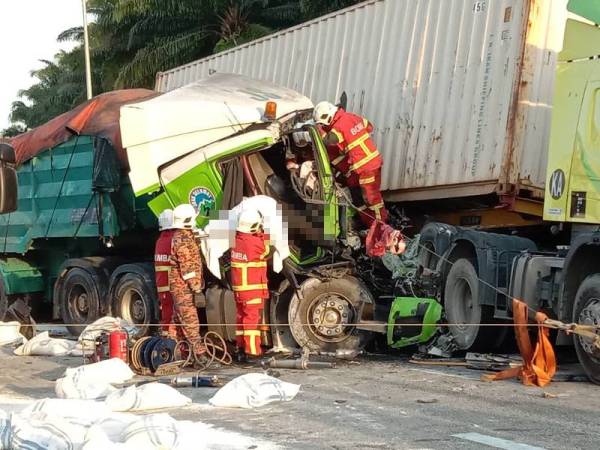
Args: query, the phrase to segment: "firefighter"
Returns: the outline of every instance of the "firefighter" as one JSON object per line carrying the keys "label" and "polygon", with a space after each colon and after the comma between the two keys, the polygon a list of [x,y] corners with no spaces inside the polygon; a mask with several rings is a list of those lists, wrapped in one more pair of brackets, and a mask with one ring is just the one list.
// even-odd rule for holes
{"label": "firefighter", "polygon": [[239,216],[235,239],[235,244],[231,251],[231,283],[235,298],[237,311],[236,326],[236,336],[237,358],[242,363],[248,356],[257,357],[262,354],[261,343],[261,332],[259,326],[265,300],[269,298],[269,294],[267,282],[267,259],[269,252],[269,236],[263,232],[263,218],[260,212],[255,209],[242,210]]}
{"label": "firefighter", "polygon": [[203,285],[202,263],[199,247],[196,242],[193,229],[195,224],[196,212],[190,204],[181,204],[174,209],[173,220],[173,227],[175,231],[172,237],[170,257],[171,267],[169,273],[169,286],[173,299],[175,320],[178,325],[178,331],[190,344],[196,356],[202,356],[206,351],[201,341],[199,328],[200,326],[197,310],[194,301],[194,295],[202,293]]}
{"label": "firefighter", "polygon": [[161,330],[173,339],[177,339],[177,331],[173,321],[173,299],[169,285],[169,274],[171,267],[171,255],[172,239],[175,232],[173,228],[173,209],[165,209],[159,216],[158,221],[160,234],[155,246],[154,264],[155,270],[155,277],[159,301]]}
{"label": "firefighter", "polygon": [[[344,155],[347,159],[348,169],[345,175],[348,182],[351,182],[353,176],[357,176],[365,207],[361,215],[361,219],[366,226],[370,226],[374,220],[387,222],[387,213],[380,190],[381,180],[381,169],[383,161],[370,135],[373,129],[372,125],[366,119],[346,111],[342,107],[337,107],[328,102],[321,102],[314,108],[313,117],[315,122],[322,125],[326,133],[325,142],[328,148],[337,145],[341,151],[340,157]],[[342,164],[342,157],[336,164]]]}

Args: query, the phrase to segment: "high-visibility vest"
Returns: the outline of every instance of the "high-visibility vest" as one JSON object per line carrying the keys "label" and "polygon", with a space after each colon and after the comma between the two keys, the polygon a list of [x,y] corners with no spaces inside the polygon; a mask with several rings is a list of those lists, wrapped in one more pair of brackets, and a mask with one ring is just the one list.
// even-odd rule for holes
{"label": "high-visibility vest", "polygon": [[155,247],[154,262],[156,286],[159,294],[169,292],[169,273],[172,267],[171,258],[172,241],[175,230],[166,230],[161,232],[159,238],[156,242]]}
{"label": "high-visibility vest", "polygon": [[267,282],[267,257],[269,253],[269,242],[268,235],[260,233],[255,234],[239,232],[236,232],[235,246],[231,249],[231,283],[236,299],[240,301],[245,301],[260,298],[264,299],[269,298],[269,294]]}
{"label": "high-visibility vest", "polygon": [[359,174],[379,169],[382,165],[383,161],[381,156],[375,144],[371,138],[370,133],[373,129],[372,125],[366,119],[339,108],[333,119],[329,131],[335,135],[340,146],[348,157],[349,171]]}

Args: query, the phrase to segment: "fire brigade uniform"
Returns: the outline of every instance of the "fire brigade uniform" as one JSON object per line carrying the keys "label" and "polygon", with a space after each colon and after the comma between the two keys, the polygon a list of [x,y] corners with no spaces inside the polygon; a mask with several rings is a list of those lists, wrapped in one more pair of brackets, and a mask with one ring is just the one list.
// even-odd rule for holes
{"label": "fire brigade uniform", "polygon": [[174,319],[173,314],[174,310],[173,303],[173,298],[170,291],[169,274],[171,267],[171,261],[172,241],[175,230],[169,229],[161,232],[155,246],[154,267],[155,265],[155,277],[159,300],[161,329],[168,334],[168,336],[174,339],[177,337],[177,329],[173,321]]}
{"label": "fire brigade uniform", "polygon": [[243,349],[247,355],[257,356],[262,355],[260,322],[265,300],[269,298],[269,294],[267,282],[267,259],[269,252],[269,236],[261,232],[249,233],[236,231],[235,245],[231,252],[231,282],[237,306],[236,335],[236,344],[239,349]]}
{"label": "fire brigade uniform", "polygon": [[182,325],[178,328],[188,342],[192,343],[195,354],[202,354],[205,350],[200,342],[199,323],[197,311],[192,294],[201,292],[203,284],[200,250],[197,244],[192,229],[177,229],[172,237],[171,254],[171,269],[169,273],[169,285],[173,298],[175,319],[177,323]]}
{"label": "fire brigade uniform", "polygon": [[328,133],[325,141],[328,146],[338,145],[342,152],[347,158],[348,170],[346,174],[347,179],[356,174],[360,186],[367,214],[360,214],[365,225],[370,226],[374,219],[385,222],[387,218],[387,213],[380,190],[381,182],[381,169],[383,161],[370,135],[373,129],[368,120],[339,108],[333,117],[332,123],[324,128]]}

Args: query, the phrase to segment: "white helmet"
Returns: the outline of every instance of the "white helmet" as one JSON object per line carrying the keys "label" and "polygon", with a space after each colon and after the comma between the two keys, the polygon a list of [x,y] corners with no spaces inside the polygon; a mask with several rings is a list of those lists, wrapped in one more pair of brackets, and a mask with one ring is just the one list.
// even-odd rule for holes
{"label": "white helmet", "polygon": [[339,108],[327,101],[322,101],[315,106],[313,113],[313,118],[316,123],[322,124],[326,126],[329,126],[333,120],[334,116]]}
{"label": "white helmet", "polygon": [[238,222],[237,231],[247,233],[256,233],[260,231],[263,225],[263,216],[258,210],[254,209],[249,209],[245,210],[242,210],[238,218]]}
{"label": "white helmet", "polygon": [[159,230],[160,231],[168,230],[173,228],[173,217],[174,213],[172,209],[164,209],[160,214],[158,218],[158,222]]}
{"label": "white helmet", "polygon": [[179,229],[193,229],[195,225],[195,221],[197,214],[194,208],[189,204],[181,204],[176,207],[173,212],[173,223],[172,228]]}

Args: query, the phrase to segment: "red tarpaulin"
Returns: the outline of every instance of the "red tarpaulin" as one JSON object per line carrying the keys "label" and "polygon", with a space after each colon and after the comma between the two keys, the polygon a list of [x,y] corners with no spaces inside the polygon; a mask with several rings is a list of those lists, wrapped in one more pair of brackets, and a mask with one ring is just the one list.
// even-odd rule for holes
{"label": "red tarpaulin", "polygon": [[30,131],[15,137],[10,141],[15,150],[17,164],[27,161],[43,151],[56,146],[68,140],[74,135],[87,135],[105,138],[111,142],[123,167],[129,169],[126,153],[122,147],[121,136],[119,124],[120,112],[120,107],[125,104],[132,103],[156,96],[156,92],[145,89],[131,89],[114,91],[99,95],[73,109]]}

